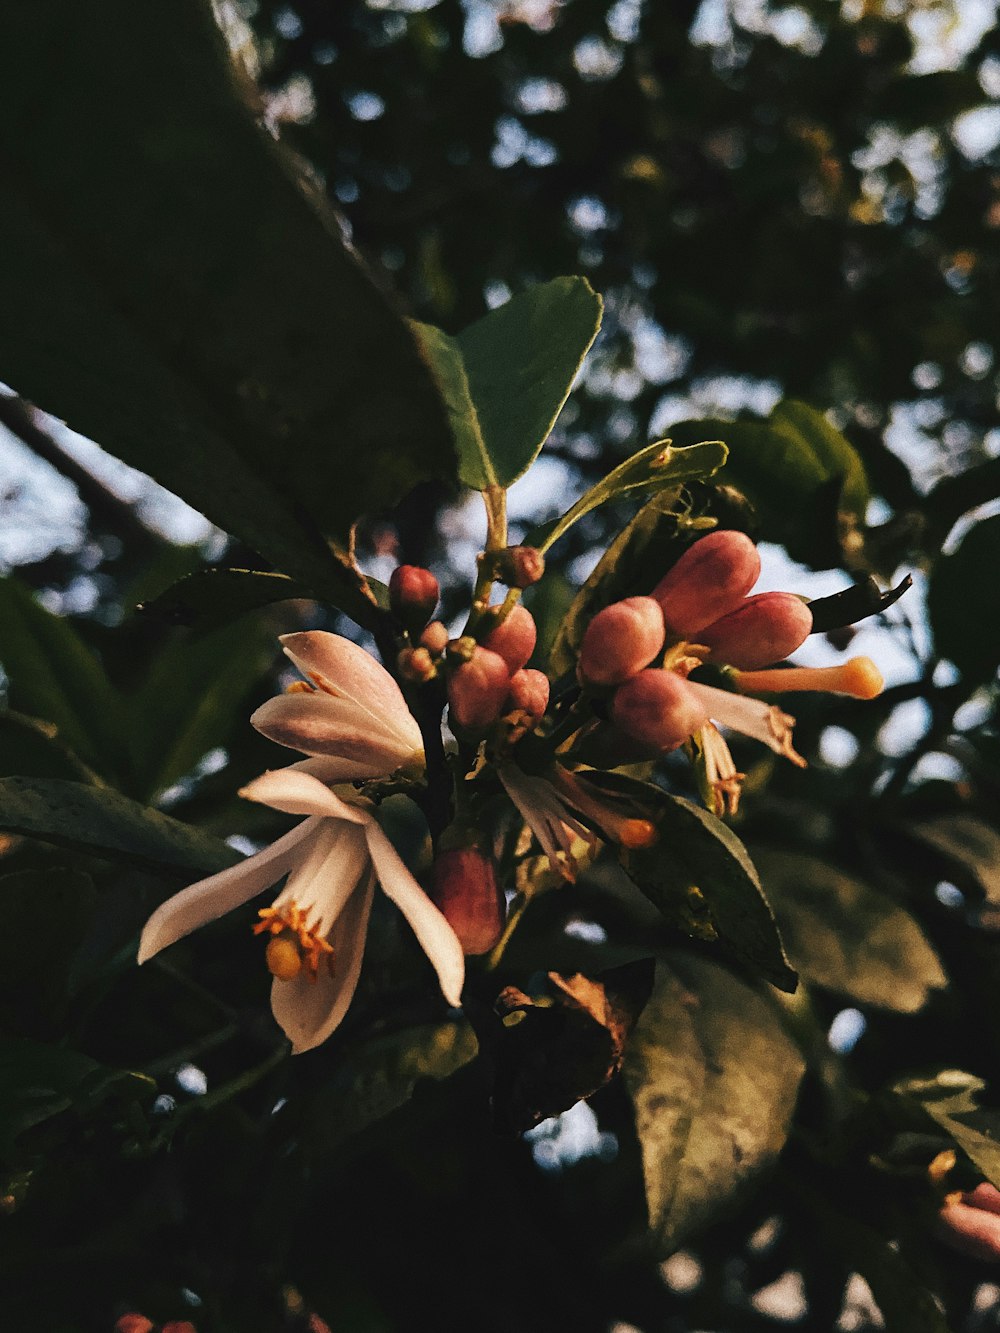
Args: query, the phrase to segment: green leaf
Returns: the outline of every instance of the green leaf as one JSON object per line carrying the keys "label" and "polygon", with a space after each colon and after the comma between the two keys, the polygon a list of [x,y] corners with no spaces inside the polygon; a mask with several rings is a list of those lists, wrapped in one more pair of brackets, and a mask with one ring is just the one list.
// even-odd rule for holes
{"label": "green leaf", "polygon": [[790,399],[778,405],[767,420],[726,422],[717,419],[680,422],[670,430],[675,443],[684,444],[709,436],[723,439],[729,447],[729,458],[719,480],[743,491],[755,506],[768,537],[782,542],[794,557],[819,569],[842,563],[838,514],[845,513],[856,523],[862,523],[870,492],[861,460],[851,445],[819,412],[805,404]]}
{"label": "green leaf", "polygon": [[982,896],[989,904],[1000,904],[1000,834],[992,824],[970,811],[958,811],[913,821],[896,827],[908,838],[916,840],[939,857],[948,874],[953,876],[961,888]]}
{"label": "green leaf", "polygon": [[700,958],[675,958],[668,967],[660,966],[654,992],[633,1032],[623,1066],[625,1085],[633,1104],[642,1157],[650,1231],[658,1256],[665,1257],[744,1195],[757,1177],[773,1163],[787,1135],[804,1066],[799,1050],[785,1032],[778,1014],[765,998],[723,968]]}
{"label": "green leaf", "polygon": [[111,791],[61,779],[0,778],[0,830],[76,848],[107,858],[135,863],[161,874],[184,877],[209,875],[241,860],[238,853],[210,835]]}
{"label": "green leaf", "polygon": [[447,1023],[409,1028],[376,1039],[348,1052],[335,1068],[328,1083],[309,1105],[305,1132],[313,1149],[325,1153],[335,1150],[359,1132],[409,1101],[419,1081],[427,1079],[443,1080],[473,1059],[479,1049],[472,1029],[467,1023]]}
{"label": "green leaf", "polygon": [[[621,852],[625,871],[673,927],[702,940],[716,942],[777,987],[790,993],[795,990],[796,976],[787,961],[775,921],[755,869],[743,844],[721,820],[685,799],[670,795],[652,784],[635,782],[618,775],[612,775],[615,790],[629,791],[646,807],[660,834],[656,844],[648,848]],[[587,774],[597,783],[596,774]]]}
{"label": "green leaf", "polygon": [[132,1099],[155,1092],[154,1082],[143,1074],[109,1068],[78,1052],[24,1040],[0,1040],[0,1153],[9,1154],[17,1138],[27,1130],[72,1108],[84,1114],[94,1109],[114,1093]]}
{"label": "green leaf", "polygon": [[252,610],[290,599],[312,599],[315,595],[309,587],[280,573],[233,568],[209,568],[191,573],[146,602],[141,603],[135,610],[151,619],[200,629],[214,627]]}
{"label": "green leaf", "polygon": [[200,636],[183,631],[158,651],[142,684],[127,700],[128,727],[133,755],[133,767],[138,776],[137,794],[149,798],[188,774],[210,749],[228,744],[235,726],[249,728],[247,696],[277,658],[280,650],[273,626],[266,618],[247,616]]}
{"label": "green leaf", "polygon": [[893,1085],[893,1092],[918,1102],[924,1111],[946,1132],[993,1185],[1000,1189],[1000,1113],[982,1110],[978,1107],[978,1095],[985,1090],[986,1084],[976,1076],[959,1070],[943,1070],[933,1077],[904,1079]]}
{"label": "green leaf", "polygon": [[967,532],[957,550],[941,558],[932,571],[928,592],[928,609],[937,652],[952,661],[970,682],[992,680],[1000,663],[1000,622],[994,613],[996,593],[996,570],[1000,561],[1000,515],[994,515],[983,520]]}
{"label": "green leaf", "polygon": [[556,636],[549,658],[551,674],[558,677],[571,672],[574,668],[586,626],[595,614],[609,604],[624,597],[651,590],[666,570],[676,550],[675,542],[682,519],[679,489],[660,494],[644,505],[606,551],[576,596]]}
{"label": "green leaf", "polygon": [[0,777],[16,775],[43,778],[60,778],[102,785],[100,778],[59,740],[56,725],[9,710],[0,711]]}
{"label": "green leaf", "polygon": [[446,403],[458,451],[460,481],[475,490],[510,486],[534,461],[567,398],[579,368],[600,327],[602,302],[584,277],[562,277],[530,289],[452,337],[430,325],[414,325],[427,359],[433,368]]}
{"label": "green leaf", "polygon": [[684,447],[672,447],[670,440],[661,440],[647,446],[623,462],[587,492],[562,516],[531,531],[524,539],[524,544],[546,551],[578,520],[607,501],[624,497],[643,498],[694,480],[703,480],[715,474],[725,463],[728,453],[726,446],[719,441],[704,441]]}
{"label": "green leaf", "polygon": [[[374,613],[353,572],[330,552],[328,538],[345,547],[355,518],[393,503],[420,479],[455,472],[453,445],[440,397],[412,334],[345,245],[339,221],[300,163],[255,122],[206,0],[178,0],[168,7],[100,0],[84,9],[11,0],[0,16],[0,76],[7,108],[0,131],[6,195],[0,225],[0,378],[166,486],[280,568],[368,624]],[[93,96],[93,71],[101,70],[101,97]]]}
{"label": "green leaf", "polygon": [[0,621],[5,629],[0,643],[0,662],[9,680],[9,702],[15,710],[54,725],[58,739],[101,776],[123,779],[126,768],[122,711],[119,699],[92,650],[84,644],[68,621],[44,609],[25,588],[13,579],[0,579]]}
{"label": "green leaf", "polygon": [[780,928],[783,943],[795,968],[808,980],[856,1001],[903,1013],[916,1012],[925,1004],[930,991],[948,984],[939,960],[915,919],[890,898],[818,858],[791,852],[754,848],[754,860]]}

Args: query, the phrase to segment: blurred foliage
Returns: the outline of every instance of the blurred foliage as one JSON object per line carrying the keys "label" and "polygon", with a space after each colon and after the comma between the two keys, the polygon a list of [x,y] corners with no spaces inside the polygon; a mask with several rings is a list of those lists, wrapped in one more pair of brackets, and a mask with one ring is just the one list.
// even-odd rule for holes
{"label": "blurred foliage", "polygon": [[[1000,754],[994,573],[999,489],[996,356],[1000,166],[988,103],[1000,87],[1000,31],[961,44],[963,6],[809,1],[793,8],[645,0],[216,0],[234,68],[201,0],[165,7],[13,3],[0,20],[0,71],[12,105],[0,135],[5,175],[0,380],[174,490],[229,533],[222,569],[205,572],[202,550],[172,546],[67,450],[59,423],[3,398],[1,421],[78,488],[90,526],[0,582],[0,839],[4,985],[0,991],[0,1300],[8,1326],[52,1333],[107,1333],[125,1311],[196,1322],[198,1333],[295,1333],[314,1311],[336,1329],[658,1330],[877,1327],[903,1332],[1000,1328],[989,1268],[942,1248],[934,1227],[943,1189],[927,1169],[948,1148],[959,1157],[945,1188],[999,1180]],[[514,477],[537,451],[593,332],[596,291],[604,297],[603,328],[545,450],[557,480],[523,525],[560,542],[529,600],[555,675],[568,676],[587,619],[610,600],[649,588],[692,538],[716,521],[765,539],[849,587],[895,665],[887,692],[869,704],[809,695],[795,701],[806,774],[746,752],[746,799],[732,829],[700,811],[684,770],[662,764],[656,798],[671,838],[618,864],[605,855],[569,891],[536,880],[502,959],[470,967],[465,1024],[446,1014],[412,939],[379,903],[356,1003],[330,1043],[291,1062],[266,1009],[267,977],[246,925],[220,920],[137,971],[140,924],[169,892],[287,830],[287,818],[234,797],[241,784],[288,758],[246,726],[248,713],[280,686],[274,636],[305,626],[348,627],[331,602],[377,630],[385,589],[345,565],[352,518],[362,567],[384,580],[396,558],[436,564],[450,617],[474,576],[445,409],[404,311],[460,364],[464,410]],[[657,980],[642,1015],[602,1012],[575,976],[614,978],[654,956]],[[523,1138],[500,1134],[596,1088],[590,1102]],[[394,840],[420,869],[426,829],[392,814]],[[904,568],[917,582],[895,607],[870,592]],[[653,474],[663,438],[693,450]],[[542,321],[533,339],[505,321],[531,307]],[[518,994],[509,1027],[492,1006],[502,985]],[[816,646],[829,656],[851,640],[839,621]],[[509,437],[497,395],[520,409]],[[11,483],[8,528],[22,520]]]}

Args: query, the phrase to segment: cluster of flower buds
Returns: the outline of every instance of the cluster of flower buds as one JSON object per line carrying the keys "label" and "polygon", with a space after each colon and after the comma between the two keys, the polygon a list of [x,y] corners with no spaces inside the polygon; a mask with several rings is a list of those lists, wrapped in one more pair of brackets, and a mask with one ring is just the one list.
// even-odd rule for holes
{"label": "cluster of flower buds", "polygon": [[526,725],[534,725],[544,715],[549,700],[549,683],[545,674],[526,666],[535,648],[537,631],[531,612],[516,604],[501,623],[497,624],[479,644],[472,638],[457,639],[449,647],[448,652],[454,663],[448,682],[449,719],[455,731],[472,738],[484,735],[499,717],[517,713]]}
{"label": "cluster of flower buds", "polygon": [[114,1333],[197,1333],[196,1326],[187,1320],[171,1321],[159,1326],[143,1314],[130,1312],[119,1317],[114,1326]]}

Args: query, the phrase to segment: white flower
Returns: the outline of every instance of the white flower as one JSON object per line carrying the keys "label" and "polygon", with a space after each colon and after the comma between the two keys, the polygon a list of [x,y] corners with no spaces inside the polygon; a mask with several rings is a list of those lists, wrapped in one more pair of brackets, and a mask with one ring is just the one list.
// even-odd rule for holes
{"label": "white flower", "polygon": [[242,905],[287,874],[287,880],[271,907],[262,910],[253,932],[268,934],[267,963],[274,976],[271,997],[273,1015],[292,1043],[293,1053],[305,1052],[324,1041],[342,1020],[358,984],[375,882],[401,910],[436,971],[443,994],[452,1006],[459,1005],[464,978],[464,951],[450,925],[413,878],[375,819],[366,811],[336,797],[317,777],[295,766],[266,773],[243,789],[240,795],[288,813],[309,817],[265,850],[239,864],[184,889],[162,905],[147,922],[141,937],[138,960],[141,964],[180,938]]}
{"label": "white flower", "polygon": [[597,841],[594,834],[579,818],[564,798],[547,778],[525,774],[514,762],[498,766],[498,776],[513,804],[531,829],[548,858],[551,869],[572,883],[576,879],[575,841],[582,840],[593,850]]}
{"label": "white flower", "polygon": [[329,784],[389,775],[400,769],[422,769],[424,765],[423,743],[420,731],[394,678],[367,651],[340,636],[318,630],[282,636],[283,650],[310,683],[301,682],[288,693],[270,699],[253,714],[251,724],[271,740],[312,757],[293,766]]}

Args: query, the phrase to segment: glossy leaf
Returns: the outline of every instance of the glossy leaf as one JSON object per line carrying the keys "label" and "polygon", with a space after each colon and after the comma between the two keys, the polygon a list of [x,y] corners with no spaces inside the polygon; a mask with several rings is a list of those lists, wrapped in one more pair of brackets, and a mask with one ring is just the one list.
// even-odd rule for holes
{"label": "glossy leaf", "polygon": [[414,326],[444,395],[458,451],[460,481],[475,490],[508,486],[527,470],[550,432],[600,326],[602,302],[584,277],[562,277],[529,289],[453,337],[429,325]]}
{"label": "glossy leaf", "polygon": [[0,580],[0,622],[4,627],[0,645],[0,662],[9,681],[9,703],[17,711],[54,726],[56,739],[102,776],[122,779],[127,770],[121,703],[96,656],[66,620],[46,610],[26,588],[11,578]]}
{"label": "glossy leaf", "polygon": [[804,978],[855,1001],[907,1014],[922,1008],[932,990],[944,987],[948,983],[938,958],[916,920],[889,897],[818,858],[787,851],[754,849],[754,861],[780,928],[782,940],[793,964]]}
{"label": "glossy leaf", "polygon": [[56,725],[10,710],[0,712],[0,777],[16,775],[43,778],[59,778],[102,785],[101,779],[64,744],[60,741]]}
{"label": "glossy leaf", "polygon": [[1000,664],[1000,622],[994,612],[996,595],[996,571],[1000,562],[1000,515],[993,515],[970,529],[954,552],[941,558],[932,572],[928,593],[928,608],[936,649],[940,655],[951,660],[969,681],[984,681],[992,678]]}
{"label": "glossy leaf", "polygon": [[36,838],[89,852],[106,858],[131,862],[165,875],[188,877],[212,874],[240,860],[239,854],[212,836],[110,790],[57,779],[34,779],[10,777],[0,779],[0,830]]}
{"label": "glossy leaf", "polygon": [[136,607],[138,612],[152,619],[195,628],[215,627],[249,611],[289,599],[311,599],[315,595],[309,587],[280,573],[232,568],[209,568],[189,574],[154,597]]}
{"label": "glossy leaf", "polygon": [[646,849],[622,851],[622,864],[630,877],[661,912],[671,926],[703,941],[716,942],[780,989],[793,992],[797,976],[788,964],[774,919],[753,864],[742,842],[721,820],[687,800],[670,795],[651,784],[633,782],[617,775],[611,775],[618,790],[629,788],[647,807],[660,835],[656,844]]}
{"label": "glossy leaf", "polygon": [[802,1055],[783,1029],[778,1013],[764,997],[723,968],[703,959],[678,956],[659,968],[656,987],[631,1037],[623,1069],[625,1085],[633,1104],[642,1157],[649,1224],[656,1253],[665,1258],[730,1205],[735,1204],[776,1157],[785,1141],[804,1067]]}
{"label": "glossy leaf", "polygon": [[[0,228],[0,268],[5,296],[0,317],[0,378],[157,480],[288,573],[367,622],[373,613],[352,572],[331,554],[327,538],[344,545],[358,515],[391,504],[423,477],[453,474],[454,452],[439,396],[413,337],[342,240],[339,221],[293,157],[253,121],[208,3],[189,0],[165,8],[102,0],[84,11],[12,0],[0,20],[0,74],[7,106],[0,137],[7,186]],[[101,70],[101,97],[93,96],[93,70]]]}
{"label": "glossy leaf", "polygon": [[704,441],[684,447],[674,447],[669,440],[661,440],[647,446],[623,462],[587,492],[559,518],[529,532],[524,540],[525,544],[546,551],[577,521],[602,504],[621,497],[646,498],[660,491],[671,489],[690,481],[703,480],[714,475],[725,463],[728,450],[720,441]]}

